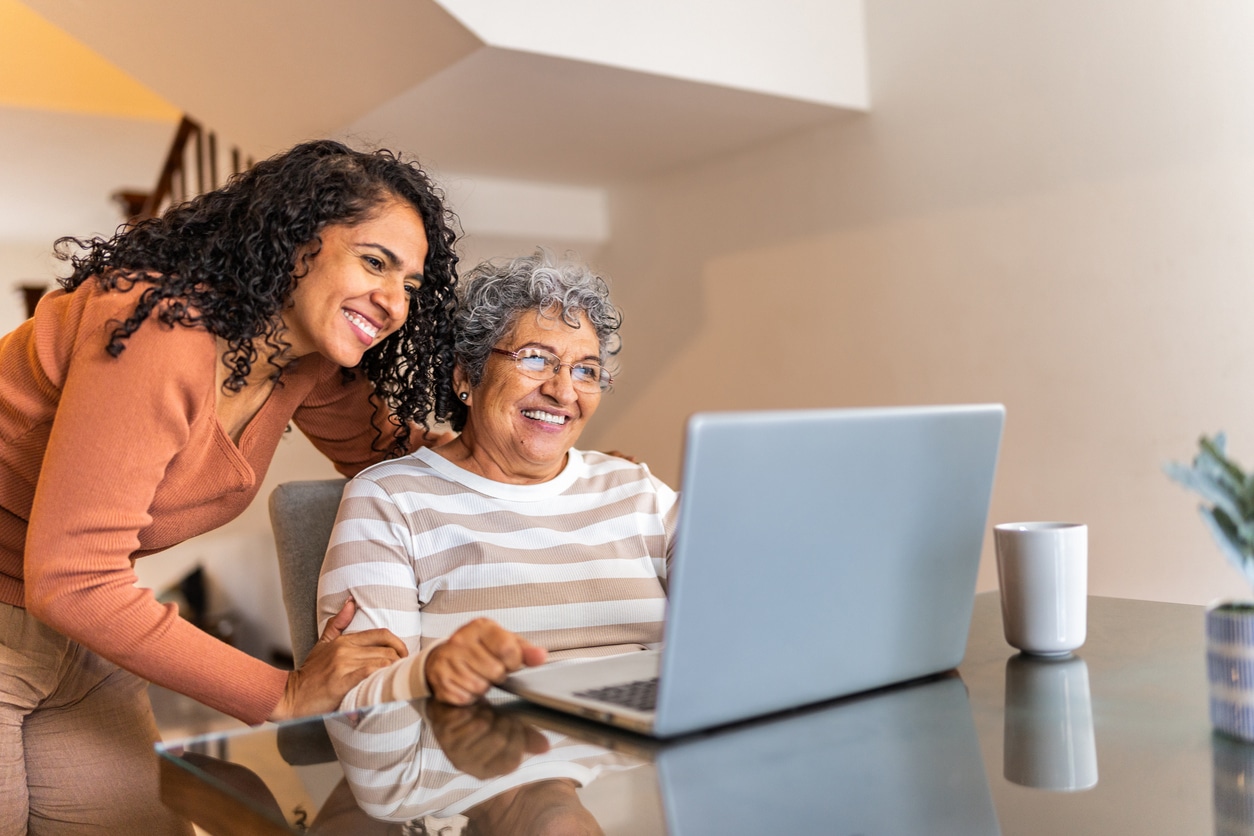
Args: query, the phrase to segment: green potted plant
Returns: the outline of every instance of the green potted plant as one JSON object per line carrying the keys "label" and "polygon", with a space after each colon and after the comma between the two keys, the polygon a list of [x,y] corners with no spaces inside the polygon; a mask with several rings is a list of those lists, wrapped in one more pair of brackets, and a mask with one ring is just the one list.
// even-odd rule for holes
{"label": "green potted plant", "polygon": [[[1248,474],[1225,454],[1226,438],[1222,432],[1212,438],[1200,437],[1198,452],[1190,467],[1172,462],[1163,468],[1171,478],[1200,495],[1204,501],[1198,510],[1228,560],[1254,585],[1254,474]],[[1254,601],[1220,601],[1208,606],[1206,614],[1207,662],[1212,725],[1222,733],[1247,741],[1254,741]]]}

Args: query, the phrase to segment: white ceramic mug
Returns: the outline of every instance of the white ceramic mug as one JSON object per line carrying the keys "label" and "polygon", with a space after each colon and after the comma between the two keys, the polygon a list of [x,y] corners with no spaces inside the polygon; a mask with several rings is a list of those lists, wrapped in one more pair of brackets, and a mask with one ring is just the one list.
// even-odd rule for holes
{"label": "white ceramic mug", "polygon": [[1098,781],[1097,759],[1087,666],[1080,657],[1040,658],[1020,653],[1007,661],[1005,673],[1004,775],[1007,780],[1023,786],[1055,791],[1077,791],[1093,787]]}
{"label": "white ceramic mug", "polygon": [[1054,522],[1025,522],[996,525],[994,531],[1004,633],[1009,645],[1027,653],[1046,656],[1061,656],[1080,648],[1086,637],[1087,583],[1087,527],[1082,524]]}

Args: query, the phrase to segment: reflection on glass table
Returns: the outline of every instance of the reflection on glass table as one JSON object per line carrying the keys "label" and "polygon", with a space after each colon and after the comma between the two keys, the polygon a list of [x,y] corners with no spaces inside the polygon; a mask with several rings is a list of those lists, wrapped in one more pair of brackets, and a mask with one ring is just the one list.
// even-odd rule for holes
{"label": "reflection on glass table", "polygon": [[583,806],[576,791],[613,772],[640,766],[644,762],[566,734],[544,732],[519,716],[499,712],[486,702],[470,707],[452,707],[431,700],[383,706],[345,717],[328,718],[325,726],[343,769],[346,784],[365,818],[388,822],[422,822],[428,833],[447,827],[454,834],[471,825],[473,833],[542,833],[557,828],[570,833],[599,833],[595,819]]}
{"label": "reflection on glass table", "polygon": [[[457,825],[497,787],[507,790],[515,771],[568,783],[551,789],[573,795],[605,834],[802,832],[884,834],[1004,833],[1008,836],[1062,836],[1254,833],[1254,747],[1214,736],[1208,720],[1203,607],[1090,597],[1084,654],[1054,668],[1018,659],[1003,637],[997,593],[978,595],[961,677],[905,686],[675,741],[665,746],[512,705],[489,710],[493,713],[436,717],[430,705],[402,703],[367,713],[265,727],[170,744],[163,754],[163,797],[211,833],[416,833],[423,816],[454,820]],[[353,730],[360,753],[384,762],[376,768],[347,753]],[[187,752],[196,749],[228,753],[230,763]]]}
{"label": "reflection on glass table", "polygon": [[[341,834],[405,833],[482,834],[600,833],[713,834],[795,832],[1000,834],[964,682],[955,674],[665,744],[517,704],[455,708],[422,701],[388,705],[353,714],[287,724],[269,730],[275,751],[296,769],[333,768],[317,798],[289,808],[247,770],[175,747],[163,749],[164,780],[170,787],[198,783],[218,790],[210,807],[220,814],[236,816],[234,833],[247,813],[249,832]],[[172,791],[166,803],[192,803]],[[182,810],[204,821],[205,810]]]}
{"label": "reflection on glass table", "polygon": [[1006,665],[1004,773],[1006,779],[1020,785],[1055,791],[1073,791],[1091,789],[1098,781],[1096,745],[1087,668],[1083,659],[1075,655],[1060,658],[1033,656],[1021,653],[1008,659]]}

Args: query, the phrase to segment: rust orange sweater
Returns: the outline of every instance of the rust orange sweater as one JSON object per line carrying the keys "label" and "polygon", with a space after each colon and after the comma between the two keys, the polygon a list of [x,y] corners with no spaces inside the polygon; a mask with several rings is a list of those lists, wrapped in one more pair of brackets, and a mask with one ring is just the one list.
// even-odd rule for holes
{"label": "rust orange sweater", "polygon": [[170,328],[151,318],[126,341],[126,349],[115,359],[104,350],[112,329],[133,310],[137,293],[105,292],[89,281],[72,293],[54,292],[41,301],[33,318],[0,340],[0,601],[28,609],[36,618],[132,672],[253,724],[265,720],[282,696],[287,674],[207,635],[179,617],[175,605],[160,605],[149,590],[137,588],[132,561],[211,530],[238,516],[253,499],[290,419],[348,476],[376,461],[367,382],[342,383],[338,367],[315,354],[292,365],[235,446],[218,422],[215,410],[217,352],[215,338],[203,329]]}

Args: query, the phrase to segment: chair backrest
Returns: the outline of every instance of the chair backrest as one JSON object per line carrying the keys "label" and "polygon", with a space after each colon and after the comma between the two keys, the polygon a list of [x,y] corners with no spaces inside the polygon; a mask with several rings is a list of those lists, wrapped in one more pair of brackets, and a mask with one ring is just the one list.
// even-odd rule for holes
{"label": "chair backrest", "polygon": [[269,498],[269,509],[278,557],[283,598],[291,633],[294,663],[299,667],[317,640],[317,587],[321,566],[325,555],[346,480],[336,479],[286,482],[276,486]]}

